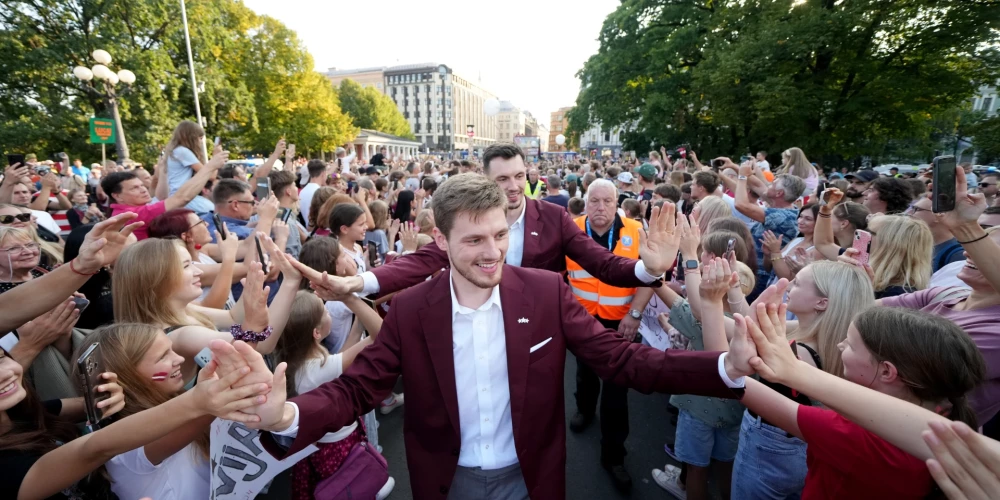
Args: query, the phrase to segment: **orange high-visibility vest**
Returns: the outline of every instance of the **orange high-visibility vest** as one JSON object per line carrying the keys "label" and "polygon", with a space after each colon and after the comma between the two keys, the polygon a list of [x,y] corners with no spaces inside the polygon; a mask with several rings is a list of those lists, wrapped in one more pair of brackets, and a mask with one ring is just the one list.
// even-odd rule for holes
{"label": "orange high-visibility vest", "polygon": [[[608,320],[621,320],[630,311],[631,303],[636,292],[636,288],[620,288],[611,286],[601,282],[595,277],[590,274],[574,261],[566,257],[567,274],[572,291],[579,301],[591,315],[595,315]],[[632,259],[639,259],[639,239],[642,226],[640,222],[622,217],[623,226],[613,253],[619,256]],[[586,215],[574,219],[578,226],[585,231],[586,223]]]}

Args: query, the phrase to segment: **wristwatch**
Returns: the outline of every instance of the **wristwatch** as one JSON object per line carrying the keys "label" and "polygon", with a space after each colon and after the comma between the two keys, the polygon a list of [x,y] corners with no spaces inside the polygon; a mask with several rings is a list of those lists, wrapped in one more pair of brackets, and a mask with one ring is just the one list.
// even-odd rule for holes
{"label": "wristwatch", "polygon": [[684,266],[685,270],[694,270],[698,269],[700,263],[696,260],[692,259],[693,260],[688,260],[684,262]]}
{"label": "wristwatch", "polygon": [[639,311],[635,309],[630,309],[629,314],[632,318],[637,320],[641,319],[642,315],[643,314]]}

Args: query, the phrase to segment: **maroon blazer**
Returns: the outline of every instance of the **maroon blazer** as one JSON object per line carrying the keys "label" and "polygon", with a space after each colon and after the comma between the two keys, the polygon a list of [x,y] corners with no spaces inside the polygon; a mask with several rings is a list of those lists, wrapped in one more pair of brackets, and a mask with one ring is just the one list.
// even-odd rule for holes
{"label": "maroon blazer", "polygon": [[[499,287],[506,341],[511,411],[515,446],[530,498],[544,500],[565,498],[565,454],[564,368],[567,348],[603,378],[644,393],[661,392],[735,398],[739,395],[724,384],[718,373],[718,352],[663,351],[624,340],[616,331],[606,329],[583,308],[557,273],[504,265]],[[287,453],[275,447],[268,433],[262,438],[266,448],[279,457],[294,453],[372,410],[389,394],[401,373],[406,383],[406,403],[404,407],[404,439],[413,493],[416,499],[446,499],[458,462],[461,439],[453,351],[452,314],[449,276],[447,272],[398,294],[373,345],[365,348],[342,376],[292,400],[299,408],[299,431]],[[550,338],[549,342],[530,354],[530,348]]]}
{"label": "maroon blazer", "polygon": [[[521,267],[561,272],[566,269],[566,256],[570,257],[603,283],[618,287],[629,288],[648,286],[635,276],[635,266],[638,261],[617,256],[598,244],[578,227],[564,208],[546,202],[525,198],[524,235],[524,246]],[[379,294],[384,295],[418,284],[437,271],[450,265],[447,254],[433,244],[425,246],[417,252],[397,259],[389,264],[377,267],[372,270],[380,286]]]}

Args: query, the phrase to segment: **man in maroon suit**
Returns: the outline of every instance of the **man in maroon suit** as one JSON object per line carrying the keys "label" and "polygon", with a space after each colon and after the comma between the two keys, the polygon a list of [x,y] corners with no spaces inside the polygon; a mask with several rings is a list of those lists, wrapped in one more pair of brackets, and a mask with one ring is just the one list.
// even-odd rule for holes
{"label": "man in maroon suit", "polygon": [[[506,219],[509,230],[509,248],[506,254],[506,265],[547,270],[558,272],[565,271],[566,256],[570,258],[603,283],[626,288],[648,286],[656,281],[673,263],[673,256],[667,259],[654,255],[643,245],[640,250],[640,261],[619,257],[599,246],[577,226],[562,207],[525,197],[526,169],[523,152],[518,146],[508,143],[498,143],[487,148],[483,155],[483,164],[486,176],[501,188],[506,199]],[[449,264],[448,255],[437,245],[426,245],[419,251],[357,276],[347,278],[331,277],[329,284],[331,291],[340,294],[349,292],[385,295],[420,283]]]}
{"label": "man in maroon suit", "polygon": [[[397,295],[374,344],[363,351],[342,377],[285,402],[284,363],[277,367],[268,401],[254,409],[261,422],[250,425],[273,432],[262,437],[263,444],[278,458],[296,452],[331,431],[350,423],[376,406],[403,374],[407,385],[404,437],[415,499],[565,499],[565,436],[563,376],[567,348],[591,366],[603,378],[648,393],[655,391],[734,398],[742,395],[743,376],[753,373],[748,360],[757,353],[745,336],[734,337],[729,353],[664,351],[628,342],[590,317],[557,273],[503,265],[510,231],[504,215],[504,194],[494,182],[473,173],[452,177],[440,187],[432,203],[436,221],[435,244],[447,254],[451,270]],[[673,206],[668,203],[662,213],[655,209],[650,224],[650,251],[672,256],[677,252],[678,238],[672,234]],[[267,370],[259,354],[247,348],[218,342],[212,345],[222,375],[249,362],[255,371]],[[273,435],[295,437],[287,451],[276,445]]]}

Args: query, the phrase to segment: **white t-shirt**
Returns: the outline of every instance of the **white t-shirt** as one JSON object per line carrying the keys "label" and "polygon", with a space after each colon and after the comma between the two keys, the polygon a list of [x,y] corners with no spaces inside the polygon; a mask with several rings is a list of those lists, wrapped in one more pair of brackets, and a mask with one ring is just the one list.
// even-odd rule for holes
{"label": "white t-shirt", "polygon": [[120,499],[136,499],[148,497],[158,500],[173,500],[204,499],[210,497],[211,484],[210,464],[203,456],[193,442],[157,465],[153,465],[146,456],[142,447],[116,456],[105,464],[112,481],[111,489]]}
{"label": "white t-shirt", "polygon": [[[169,195],[173,195],[182,185],[193,177],[195,173],[191,166],[200,162],[196,155],[188,148],[181,146],[176,146],[166,158]],[[199,195],[186,205],[186,208],[193,210],[200,215],[214,210],[214,204],[205,197]]]}
{"label": "white t-shirt", "polygon": [[325,306],[331,317],[331,327],[329,336],[323,342],[330,352],[337,353],[342,349],[350,332],[354,319],[353,312],[345,305],[341,302],[337,301],[326,301]]}
{"label": "white t-shirt", "polygon": [[[308,220],[309,212],[313,196],[320,187],[320,185],[313,183],[309,183],[299,192],[300,206],[300,213],[303,214],[304,218]],[[307,228],[311,230],[313,228]]]}
{"label": "white t-shirt", "polygon": [[44,211],[30,210],[37,220],[37,224],[41,227],[43,227],[53,233],[58,235],[61,231],[58,225],[50,214]]}
{"label": "white t-shirt", "polygon": [[[296,389],[299,395],[315,389],[321,385],[336,379],[343,373],[343,354],[330,354],[326,359],[312,358],[306,361],[296,374]],[[334,432],[327,433],[317,442],[324,443],[332,443],[340,441],[349,436],[357,427],[357,423],[355,422]]]}
{"label": "white t-shirt", "polygon": [[966,264],[966,260],[962,260],[950,263],[942,267],[932,275],[928,288],[939,287],[960,287],[966,289],[970,289],[969,285],[956,276]]}
{"label": "white t-shirt", "polygon": [[761,160],[757,164],[760,168],[763,171],[771,171],[770,165],[768,164],[770,163],[765,160]]}

